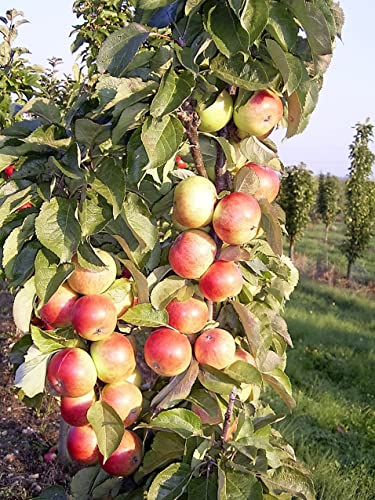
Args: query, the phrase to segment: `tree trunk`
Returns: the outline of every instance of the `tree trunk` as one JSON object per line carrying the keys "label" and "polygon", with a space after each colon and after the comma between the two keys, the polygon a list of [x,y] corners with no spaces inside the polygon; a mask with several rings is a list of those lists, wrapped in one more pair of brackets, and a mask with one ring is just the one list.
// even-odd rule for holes
{"label": "tree trunk", "polygon": [[294,255],[295,243],[294,238],[290,238],[289,252],[289,256],[292,261],[293,263],[294,261]]}
{"label": "tree trunk", "polygon": [[58,459],[60,464],[65,468],[69,467],[73,463],[68,452],[66,443],[67,441],[67,436],[70,426],[60,417],[59,437],[58,444]]}
{"label": "tree trunk", "polygon": [[351,280],[352,268],[353,263],[352,261],[348,261],[347,272],[347,276],[346,276],[349,281]]}
{"label": "tree trunk", "polygon": [[326,225],[325,228],[325,242],[326,246],[328,242],[328,235],[329,229],[329,225]]}

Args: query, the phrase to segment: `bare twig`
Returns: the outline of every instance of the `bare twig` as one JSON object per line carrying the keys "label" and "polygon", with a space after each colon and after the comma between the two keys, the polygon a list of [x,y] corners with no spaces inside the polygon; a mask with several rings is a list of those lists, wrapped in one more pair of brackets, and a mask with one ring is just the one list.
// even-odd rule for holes
{"label": "bare twig", "polygon": [[[216,142],[217,152],[217,156],[215,166],[215,184],[218,194],[222,191],[229,190],[231,182],[231,175],[226,169],[226,158],[223,150],[219,142]],[[220,136],[225,138],[229,138],[229,132],[227,127],[225,127],[217,134]]]}
{"label": "bare twig", "polygon": [[227,440],[230,423],[233,413],[234,405],[237,393],[237,388],[233,387],[230,393],[229,398],[228,404],[224,419],[222,437],[222,448],[223,446],[225,441]]}

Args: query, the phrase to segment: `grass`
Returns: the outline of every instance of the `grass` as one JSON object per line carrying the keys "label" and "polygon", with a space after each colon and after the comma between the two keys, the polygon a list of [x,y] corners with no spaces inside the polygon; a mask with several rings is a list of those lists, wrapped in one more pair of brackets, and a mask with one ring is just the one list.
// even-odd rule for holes
{"label": "grass", "polygon": [[[305,277],[301,281],[287,307],[287,321],[295,346],[288,354],[287,372],[292,382],[297,403],[297,407],[289,417],[279,425],[282,432],[295,448],[298,458],[306,462],[312,471],[318,499],[331,500],[375,500],[375,300],[359,296],[352,291],[333,287],[313,281]],[[321,244],[316,240],[321,230],[315,227],[300,246],[314,259],[321,254]],[[374,279],[374,257],[369,255],[355,268],[356,276],[362,279]],[[336,264],[337,251],[330,253],[329,258]],[[282,403],[273,400],[273,405],[285,410]]]}

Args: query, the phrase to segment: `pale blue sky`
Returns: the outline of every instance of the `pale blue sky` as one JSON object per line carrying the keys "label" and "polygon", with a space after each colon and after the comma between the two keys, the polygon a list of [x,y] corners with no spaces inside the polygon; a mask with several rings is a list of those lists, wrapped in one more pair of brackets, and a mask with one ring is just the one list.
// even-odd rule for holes
{"label": "pale blue sky", "polygon": [[[283,162],[288,165],[304,161],[315,173],[330,172],[343,177],[348,171],[348,147],[352,140],[354,131],[352,127],[359,121],[364,121],[368,116],[375,125],[375,99],[374,95],[375,73],[374,55],[375,47],[374,27],[375,15],[375,0],[340,0],[346,15],[346,22],[343,34],[343,43],[338,41],[333,61],[326,75],[325,81],[318,105],[306,131],[300,136],[281,142],[282,133],[273,134],[272,138],[278,142],[280,156]],[[19,44],[27,46],[32,53],[30,60],[35,63],[46,65],[46,59],[55,56],[64,58],[64,71],[69,72],[75,58],[70,54],[70,43],[69,34],[72,26],[76,21],[72,13],[73,1],[61,0],[0,0],[0,15],[10,8],[15,8],[23,11],[30,24],[21,26],[20,31]]]}

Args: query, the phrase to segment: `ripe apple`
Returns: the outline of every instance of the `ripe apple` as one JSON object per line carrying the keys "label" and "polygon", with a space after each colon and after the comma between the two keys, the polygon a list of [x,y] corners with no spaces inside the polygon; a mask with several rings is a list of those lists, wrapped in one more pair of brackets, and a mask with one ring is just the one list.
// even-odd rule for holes
{"label": "ripe apple", "polygon": [[60,409],[62,418],[70,425],[77,427],[88,425],[87,414],[88,410],[96,400],[95,391],[91,390],[86,394],[82,396],[78,397],[61,397]]}
{"label": "ripe apple", "polygon": [[66,348],[59,351],[50,359],[47,369],[47,380],[57,394],[61,396],[74,397],[79,397],[84,395],[91,391],[94,387],[97,379],[97,373],[93,362],[89,354],[81,348]]}
{"label": "ripe apple", "polygon": [[96,367],[98,378],[104,382],[109,383],[120,381],[131,375],[134,371],[136,366],[134,351],[131,343],[125,336],[118,332],[114,332],[108,337],[93,343],[90,349],[90,353]]}
{"label": "ripe apple", "polygon": [[175,160],[177,165],[177,168],[181,169],[185,169],[187,165],[187,164],[180,156],[176,156]]}
{"label": "ripe apple", "polygon": [[123,437],[118,447],[113,454],[109,457],[105,463],[103,463],[104,459],[99,451],[99,462],[104,471],[113,476],[130,476],[139,466],[142,459],[142,443],[139,437],[133,432],[125,429]]}
{"label": "ripe apple", "polygon": [[213,262],[216,255],[217,249],[215,242],[208,234],[201,230],[194,229],[181,232],[172,245],[169,252],[169,262],[174,272],[183,278],[192,279],[199,279]]}
{"label": "ripe apple", "polygon": [[255,92],[249,100],[243,105],[239,107],[234,107],[233,119],[235,124],[242,133],[246,133],[253,136],[260,137],[270,132],[281,119],[283,115],[283,105],[281,99],[273,92],[269,90],[260,90],[262,91]]}
{"label": "ripe apple", "polygon": [[171,377],[179,374],[185,371],[188,367],[191,361],[192,355],[191,345],[187,337],[175,331],[168,328],[159,328],[151,333],[147,339],[144,346],[144,354],[147,365],[160,376]]}
{"label": "ripe apple", "polygon": [[4,173],[7,178],[9,178],[13,175],[14,171],[14,166],[15,165],[11,164],[9,165],[4,169]]}
{"label": "ripe apple", "polygon": [[197,112],[201,121],[198,129],[204,132],[216,132],[224,127],[231,119],[233,112],[233,102],[229,93],[224,90],[219,95],[212,105],[205,107],[197,106]]}
{"label": "ripe apple", "polygon": [[68,282],[71,288],[81,294],[86,295],[90,295],[99,294],[107,290],[114,281],[115,280],[117,271],[116,264],[113,258],[109,253],[99,249],[94,250],[97,255],[105,265],[106,267],[97,271],[86,269],[79,265],[77,255],[72,258],[75,268],[73,272],[68,279]]}
{"label": "ripe apple", "polygon": [[239,294],[243,285],[243,279],[241,271],[235,263],[230,261],[220,261],[220,260],[213,263],[199,281],[199,288],[205,298],[214,302],[221,302],[225,300],[229,297],[235,296]]}
{"label": "ripe apple", "polygon": [[243,166],[241,170],[244,169],[250,169],[255,172],[258,177],[259,181],[259,186],[254,196],[257,199],[265,198],[271,203],[274,201],[278,194],[280,187],[280,180],[278,175],[276,171],[269,167],[264,165],[259,165],[255,163],[250,162]]}
{"label": "ripe apple", "polygon": [[215,368],[221,370],[232,364],[235,358],[236,345],[233,336],[226,330],[218,328],[214,328],[205,331],[199,336],[194,345],[194,353],[197,360],[200,364],[204,364]]}
{"label": "ripe apple", "polygon": [[67,435],[67,449],[72,459],[80,463],[88,465],[96,463],[99,457],[99,452],[96,434],[90,425],[85,425],[87,426],[75,427],[70,428]]}
{"label": "ripe apple", "polygon": [[60,286],[47,303],[42,306],[39,313],[44,323],[56,328],[68,326],[72,323],[72,310],[79,296],[76,292],[71,289],[65,282],[64,284]]}
{"label": "ripe apple", "polygon": [[33,206],[31,202],[26,202],[26,203],[16,209],[16,211],[21,211],[28,208],[32,208]]}
{"label": "ripe apple", "polygon": [[209,318],[208,308],[205,302],[194,298],[191,298],[185,301],[178,301],[177,299],[173,299],[166,307],[169,317],[168,324],[183,334],[193,334],[202,330]]}
{"label": "ripe apple", "polygon": [[215,204],[217,199],[217,195],[215,185],[209,180],[200,176],[193,176],[182,180],[177,186],[174,193],[173,210],[173,219],[180,225],[190,229],[203,227],[207,225],[211,222]]}
{"label": "ripe apple", "polygon": [[141,371],[137,368],[136,368],[133,373],[126,377],[125,381],[129,382],[129,383],[133,384],[139,388],[141,388],[142,382],[142,375]]}
{"label": "ripe apple", "polygon": [[125,381],[106,384],[101,393],[101,400],[105,402],[115,409],[115,410],[124,422],[125,427],[132,425],[137,420],[142,408],[142,400],[143,400],[141,391],[135,385]]}
{"label": "ripe apple", "polygon": [[257,367],[255,359],[252,355],[243,349],[241,348],[237,348],[235,354],[235,360],[233,361],[237,361],[239,360],[244,361],[250,364],[255,367]]}
{"label": "ripe apple", "polygon": [[248,242],[256,236],[261,217],[261,209],[256,199],[252,196],[242,192],[234,192],[221,199],[215,209],[213,219],[213,226],[216,233],[224,242],[233,245],[241,245]]}
{"label": "ripe apple", "polygon": [[72,324],[76,332],[82,337],[91,341],[97,341],[109,336],[115,329],[117,322],[117,312],[112,300],[108,297],[101,295],[87,295],[78,299],[74,306],[72,316]]}

